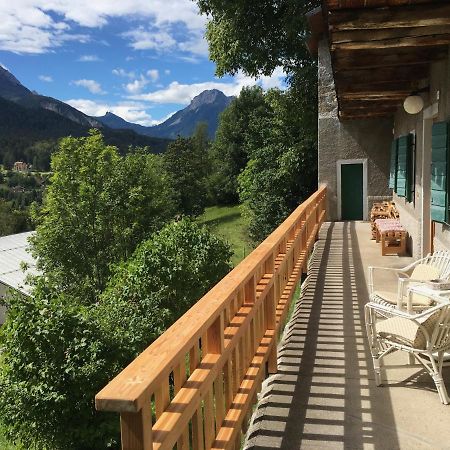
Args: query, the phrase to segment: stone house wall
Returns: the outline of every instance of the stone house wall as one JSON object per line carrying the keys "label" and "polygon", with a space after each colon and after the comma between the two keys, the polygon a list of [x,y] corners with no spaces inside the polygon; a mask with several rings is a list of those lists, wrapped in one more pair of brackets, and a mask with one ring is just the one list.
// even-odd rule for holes
{"label": "stone house wall", "polygon": [[390,159],[390,147],[392,139],[393,123],[391,119],[374,119],[354,120],[342,122],[338,119],[338,108],[329,50],[327,41],[323,39],[319,44],[318,71],[319,109],[318,126],[319,130],[318,175],[319,184],[326,184],[328,188],[328,220],[335,221],[339,219],[337,192],[337,160],[367,159],[367,180],[368,210],[374,201],[391,198],[392,194],[388,188],[388,183]]}

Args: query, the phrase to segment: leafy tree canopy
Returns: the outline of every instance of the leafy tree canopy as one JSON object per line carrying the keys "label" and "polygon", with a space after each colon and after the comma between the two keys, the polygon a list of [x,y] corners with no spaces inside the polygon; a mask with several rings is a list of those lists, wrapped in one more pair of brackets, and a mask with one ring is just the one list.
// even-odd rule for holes
{"label": "leafy tree canopy", "polygon": [[302,99],[293,94],[291,90],[284,92],[277,90],[271,90],[266,95],[266,100],[269,106],[266,114],[253,117],[249,125],[251,138],[246,140],[246,150],[249,157],[249,162],[238,178],[240,199],[243,204],[244,211],[249,223],[249,231],[252,238],[256,241],[262,240],[291,213],[293,209],[307,197],[316,188],[317,171],[316,167],[317,151],[316,141],[304,127],[304,115],[291,113],[297,110]]}
{"label": "leafy tree canopy", "polygon": [[253,118],[266,113],[268,106],[265,100],[263,90],[257,86],[243,88],[239,96],[235,98],[221,115],[215,141],[212,145],[210,152],[212,164],[212,174],[208,180],[210,192],[215,204],[234,204],[238,202],[237,183],[237,178],[248,162],[248,157],[245,144],[246,140],[250,138],[249,124]]}
{"label": "leafy tree canopy", "polygon": [[305,37],[307,28],[305,14],[312,9],[320,4],[320,0],[262,0],[257,2],[250,0],[196,0],[201,12],[207,14],[211,19],[208,24],[206,36],[209,43],[210,58],[217,64],[217,74],[221,76],[227,73],[235,74],[241,69],[250,76],[270,75],[276,67],[282,66],[287,73],[291,74],[301,67],[312,63],[305,45]]}
{"label": "leafy tree canopy", "polygon": [[32,299],[17,295],[11,299],[6,323],[0,330],[0,416],[12,441],[17,440],[28,449],[88,450],[120,447],[118,415],[94,411],[94,396],[110,380],[230,270],[231,253],[227,244],[190,220],[186,219],[166,225],[141,244],[127,261],[117,265],[105,291],[95,303],[83,305],[78,297],[53,290],[44,277],[38,279]]}
{"label": "leafy tree canopy", "polygon": [[184,138],[180,137],[169,145],[163,156],[164,167],[169,176],[169,181],[174,193],[175,207],[178,214],[194,216],[200,215],[204,210],[207,200],[207,195],[205,179],[210,169],[209,169],[207,128],[204,124],[200,123],[192,138]]}
{"label": "leafy tree canopy", "polygon": [[168,224],[162,230],[140,245],[131,258],[117,267],[102,297],[99,307],[100,315],[106,326],[110,326],[127,342],[127,346],[138,353],[156,338],[171,324],[183,314],[231,269],[230,259],[232,255],[229,245],[219,238],[211,234],[205,227],[201,227],[189,219]]}
{"label": "leafy tree canopy", "polygon": [[80,292],[84,286],[83,294],[91,302],[104,287],[109,277],[111,264],[128,258],[140,242],[162,226],[173,215],[172,194],[159,157],[154,155],[137,152],[121,157],[116,148],[104,144],[102,136],[98,131],[92,131],[88,138],[64,138],[60,143],[59,150],[53,155],[52,164],[53,175],[41,208],[34,211],[34,218],[37,223],[36,235],[32,238],[32,249],[38,260],[39,267],[59,289],[70,292]]}

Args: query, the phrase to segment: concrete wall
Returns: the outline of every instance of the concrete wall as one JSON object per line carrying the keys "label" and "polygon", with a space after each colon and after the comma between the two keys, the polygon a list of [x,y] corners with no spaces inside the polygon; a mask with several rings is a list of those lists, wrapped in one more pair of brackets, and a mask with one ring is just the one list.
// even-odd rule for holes
{"label": "concrete wall", "polygon": [[[426,254],[431,250],[430,239],[430,215],[429,211],[430,193],[431,130],[432,122],[450,120],[450,46],[448,56],[445,60],[434,63],[431,67],[429,83],[430,89],[429,93],[422,95],[425,102],[424,110],[416,115],[409,115],[401,108],[396,112],[394,129],[396,137],[409,133],[415,134],[416,148],[416,162],[415,195],[413,201],[409,203],[394,194],[394,199],[399,210],[402,223],[407,229],[411,237],[409,244],[412,255],[417,258]],[[435,223],[434,249],[450,249],[450,226],[443,224]]]}
{"label": "concrete wall", "polygon": [[325,183],[328,187],[328,219],[333,221],[338,220],[337,175],[337,161],[349,159],[367,159],[368,183],[367,190],[369,211],[373,202],[388,198],[392,195],[389,191],[388,186],[390,159],[390,147],[392,139],[393,122],[389,119],[371,119],[340,122],[337,114],[338,108],[327,40],[322,40],[319,45],[319,124],[319,154],[318,159],[319,184]]}

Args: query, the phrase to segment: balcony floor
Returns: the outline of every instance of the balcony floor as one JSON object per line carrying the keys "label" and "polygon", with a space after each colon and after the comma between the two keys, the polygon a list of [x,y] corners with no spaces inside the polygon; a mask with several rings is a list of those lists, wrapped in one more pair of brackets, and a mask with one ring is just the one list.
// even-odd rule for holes
{"label": "balcony floor", "polygon": [[[393,369],[387,372],[387,385],[377,388],[374,382],[370,353],[365,333],[363,305],[368,301],[367,282],[367,269],[368,265],[402,267],[413,259],[394,256],[382,257],[379,245],[370,240],[370,224],[360,222],[339,222],[323,224],[311,265],[309,278],[302,296],[287,327],[279,352],[279,372],[266,380],[247,437],[245,449],[345,449],[371,448],[376,449],[450,449],[450,407],[441,404],[433,383],[425,371],[417,368]],[[400,364],[407,361],[408,355],[397,352],[385,359],[386,363]],[[450,367],[445,373],[447,387],[450,392]],[[386,278],[381,284],[397,286]]]}

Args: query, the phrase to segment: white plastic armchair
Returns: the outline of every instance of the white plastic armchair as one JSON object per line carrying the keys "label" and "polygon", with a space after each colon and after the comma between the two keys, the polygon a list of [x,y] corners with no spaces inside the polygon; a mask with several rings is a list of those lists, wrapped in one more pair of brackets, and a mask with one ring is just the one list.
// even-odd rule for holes
{"label": "white plastic armchair", "polygon": [[[415,357],[418,361],[433,378],[442,403],[447,405],[450,401],[442,375],[445,353],[450,351],[450,301],[445,301],[419,314],[410,314],[399,310],[395,310],[379,303],[371,302],[365,305],[365,316],[367,333],[372,355],[376,383],[379,387],[382,383],[382,371],[390,367],[383,365],[383,358],[394,351],[404,351]],[[391,315],[387,320],[384,315],[387,311]]]}
{"label": "white plastic armchair", "polygon": [[[403,268],[399,269],[383,267],[368,267],[368,273],[369,277],[368,281],[370,301],[376,302],[392,308],[396,308],[401,310],[405,309],[407,289],[412,283],[421,283],[435,279],[449,280],[450,276],[450,252],[446,251],[437,251]],[[374,280],[376,272],[381,271],[389,272],[397,275],[397,286],[396,293],[392,293],[392,290],[386,290],[379,286],[375,286]],[[421,294],[414,294],[411,302],[413,310],[422,310],[430,306],[433,302],[433,300]]]}

